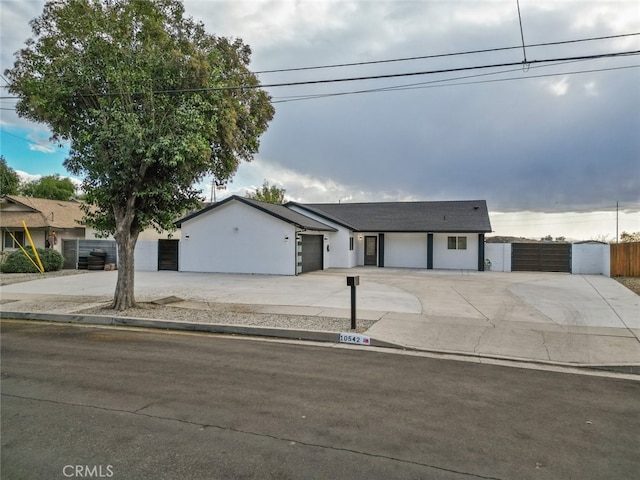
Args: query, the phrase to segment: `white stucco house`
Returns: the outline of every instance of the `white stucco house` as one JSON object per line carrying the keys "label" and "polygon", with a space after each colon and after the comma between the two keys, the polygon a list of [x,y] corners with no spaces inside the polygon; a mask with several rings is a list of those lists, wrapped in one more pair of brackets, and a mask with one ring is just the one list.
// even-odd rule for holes
{"label": "white stucco house", "polygon": [[199,272],[242,273],[293,275],[321,269],[362,266],[484,270],[484,235],[492,230],[485,200],[468,201],[345,203],[331,204],[305,204],[292,202],[282,205],[270,204],[236,196],[231,197],[192,214],[175,223],[181,230],[179,271]]}

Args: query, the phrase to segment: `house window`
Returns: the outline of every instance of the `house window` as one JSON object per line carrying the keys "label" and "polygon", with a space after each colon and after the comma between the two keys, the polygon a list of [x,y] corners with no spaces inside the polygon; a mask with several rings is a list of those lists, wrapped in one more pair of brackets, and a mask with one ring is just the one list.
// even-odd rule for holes
{"label": "house window", "polygon": [[349,240],[349,250],[352,251],[354,250],[354,237],[350,237]]}
{"label": "house window", "polygon": [[[10,232],[5,230],[4,235],[4,248],[19,248],[18,244],[24,245],[24,231],[14,231]],[[18,243],[14,241],[10,234],[11,232]]]}
{"label": "house window", "polygon": [[448,249],[451,250],[459,249],[460,250],[466,250],[467,248],[467,237],[465,236],[457,237],[453,236],[449,236],[448,239]]}

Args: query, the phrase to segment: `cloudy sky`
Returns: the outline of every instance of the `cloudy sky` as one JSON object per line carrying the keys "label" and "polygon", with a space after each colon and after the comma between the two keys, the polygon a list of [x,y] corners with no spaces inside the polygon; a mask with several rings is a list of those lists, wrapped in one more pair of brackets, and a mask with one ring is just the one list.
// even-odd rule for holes
{"label": "cloudy sky", "polygon": [[[572,61],[562,59],[640,50],[640,35],[542,46],[538,44],[640,33],[640,4],[635,0],[606,1],[520,0],[525,48],[523,52],[516,0],[478,1],[336,1],[278,0],[248,1],[184,0],[187,14],[204,23],[209,33],[241,38],[253,48],[252,70],[262,71],[360,63],[356,65],[259,74],[263,84],[385,76],[385,78],[269,88],[277,111],[254,162],[242,166],[227,191],[215,193],[218,199],[259,186],[264,179],[286,188],[288,199],[305,202],[487,199],[495,234],[537,237],[549,234],[579,239],[616,237],[616,201],[620,204],[619,230],[640,231],[640,55]],[[66,151],[49,144],[47,130],[18,118],[11,109],[16,101],[1,100],[2,154],[11,166],[27,175],[65,174],[62,164]],[[13,65],[13,55],[30,35],[28,21],[40,13],[44,0],[0,0],[2,72]],[[493,49],[502,50],[462,55],[432,56]],[[498,64],[514,64],[495,68],[464,69]],[[431,71],[460,70],[436,74]],[[207,200],[212,193],[204,186]],[[530,64],[523,66],[524,54]]]}

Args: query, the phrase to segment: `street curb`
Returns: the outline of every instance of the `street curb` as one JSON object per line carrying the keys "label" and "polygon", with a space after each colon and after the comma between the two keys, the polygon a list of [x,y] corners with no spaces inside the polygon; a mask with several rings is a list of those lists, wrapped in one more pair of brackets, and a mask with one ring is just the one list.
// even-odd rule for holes
{"label": "street curb", "polygon": [[[28,312],[16,312],[0,311],[0,319],[30,320],[57,323],[67,323],[74,324],[137,327],[164,330],[187,331],[235,335],[266,337],[334,343],[339,343],[339,333],[310,330],[298,330],[269,327],[238,325],[227,325],[203,323],[175,322],[163,320],[147,319],[132,317],[44,313]],[[371,347],[380,347],[415,352],[421,352],[439,355],[509,362],[532,365],[564,367],[585,370],[595,370],[636,375],[640,375],[640,364],[617,365],[597,364],[590,365],[563,362],[559,362],[456,351],[429,349],[423,349],[382,341],[371,337]],[[345,342],[340,345],[350,345]]]}
{"label": "street curb", "polygon": [[[174,322],[164,320],[144,319],[132,317],[92,315],[61,314],[24,312],[14,312],[0,311],[0,318],[9,319],[44,321],[59,323],[71,323],[76,324],[138,327],[168,330],[189,331],[211,333],[282,338],[289,339],[339,343],[339,333],[310,330],[298,330],[268,327],[237,325],[226,325],[203,323]],[[403,348],[402,346],[378,340],[372,338],[370,347]]]}

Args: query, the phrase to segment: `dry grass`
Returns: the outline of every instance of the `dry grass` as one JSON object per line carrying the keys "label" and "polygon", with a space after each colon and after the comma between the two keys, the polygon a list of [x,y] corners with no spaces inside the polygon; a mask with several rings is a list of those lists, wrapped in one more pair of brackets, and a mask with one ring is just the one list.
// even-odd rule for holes
{"label": "dry grass", "polygon": [[71,275],[86,274],[90,272],[84,270],[80,270],[64,269],[66,270],[61,270],[49,272],[45,272],[44,274],[36,273],[0,273],[0,286],[8,285],[42,279],[59,277]]}
{"label": "dry grass", "polygon": [[623,285],[638,295],[640,295],[640,277],[615,277],[615,281],[616,280]]}

